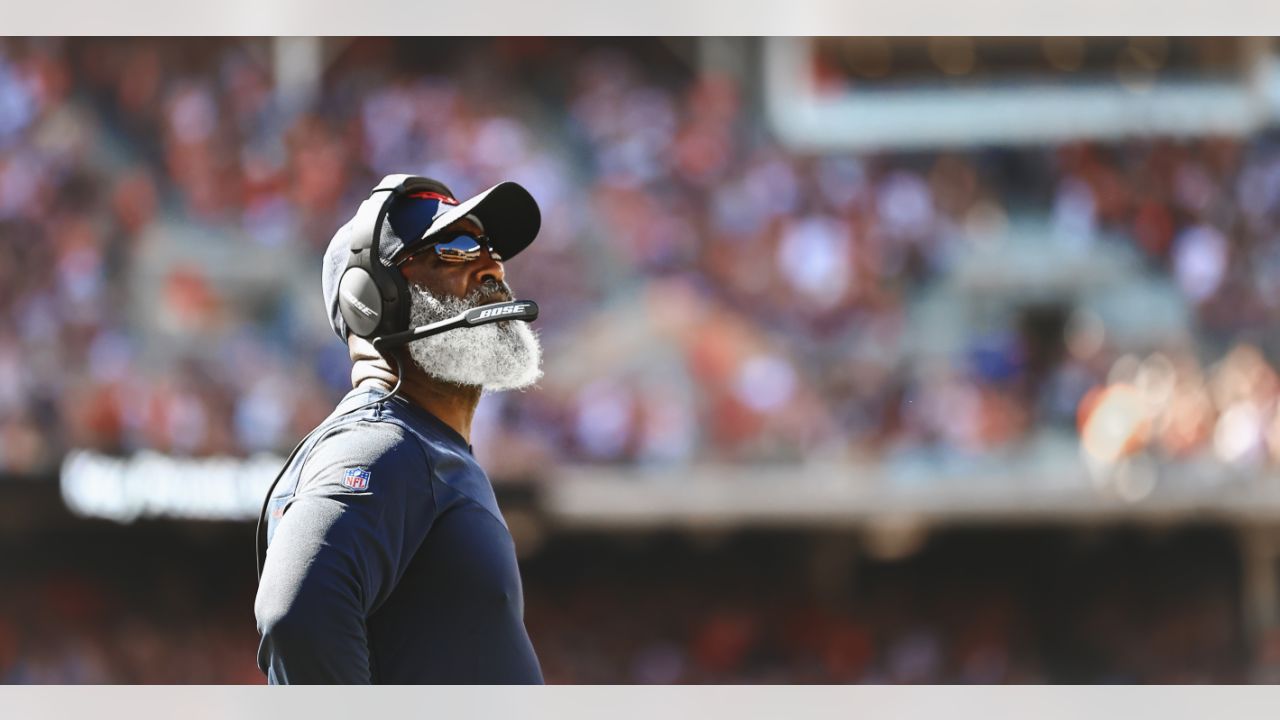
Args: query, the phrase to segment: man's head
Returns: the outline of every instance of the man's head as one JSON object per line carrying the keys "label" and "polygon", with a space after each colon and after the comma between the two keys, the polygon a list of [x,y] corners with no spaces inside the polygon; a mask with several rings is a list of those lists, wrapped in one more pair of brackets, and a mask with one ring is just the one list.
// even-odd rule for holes
{"label": "man's head", "polygon": [[[477,305],[512,299],[501,260],[523,250],[536,235],[541,218],[536,204],[525,190],[514,183],[503,183],[460,203],[442,183],[423,180],[391,201],[379,240],[378,255],[383,271],[403,275],[408,291],[410,327],[445,319]],[[528,386],[539,377],[540,350],[534,332],[523,322],[501,322],[488,325],[460,329],[412,342],[407,353],[426,375],[451,383],[495,390]],[[377,214],[387,196],[381,192],[398,185],[408,176],[387,176],[352,219],[336,233],[325,256],[324,292],[333,328],[344,340],[356,338],[339,307],[340,280],[352,262],[352,248],[373,235]]]}

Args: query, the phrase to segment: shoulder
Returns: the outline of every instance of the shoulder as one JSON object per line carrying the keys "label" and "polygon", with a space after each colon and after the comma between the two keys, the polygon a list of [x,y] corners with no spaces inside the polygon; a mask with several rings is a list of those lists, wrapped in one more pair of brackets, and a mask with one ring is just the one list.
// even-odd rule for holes
{"label": "shoulder", "polygon": [[429,474],[431,468],[422,444],[415,434],[396,421],[385,419],[356,418],[327,429],[308,453],[301,466],[300,491],[319,486],[341,485],[347,490],[363,491],[369,488],[371,477],[420,477]]}

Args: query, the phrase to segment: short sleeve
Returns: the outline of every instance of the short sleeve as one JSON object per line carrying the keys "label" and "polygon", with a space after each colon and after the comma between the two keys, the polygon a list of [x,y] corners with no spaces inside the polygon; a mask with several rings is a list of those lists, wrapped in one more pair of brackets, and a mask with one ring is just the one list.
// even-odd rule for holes
{"label": "short sleeve", "polygon": [[262,638],[258,662],[272,682],[304,683],[371,682],[366,621],[392,590],[431,525],[434,510],[429,465],[417,439],[400,426],[387,422],[358,421],[335,428],[322,437],[302,461],[299,481],[273,530],[254,608]]}

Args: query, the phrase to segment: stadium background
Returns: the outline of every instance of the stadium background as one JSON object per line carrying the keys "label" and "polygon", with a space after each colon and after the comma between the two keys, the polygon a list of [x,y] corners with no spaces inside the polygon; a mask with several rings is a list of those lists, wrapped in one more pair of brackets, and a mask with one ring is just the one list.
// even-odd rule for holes
{"label": "stadium background", "polygon": [[1264,682],[1280,678],[1280,511],[1275,312],[1280,302],[1280,60],[1271,40],[1124,38],[1078,39],[82,39],[0,39],[0,598],[0,680],[7,682],[263,682],[254,665],[252,517],[280,458],[348,388],[348,362],[319,305],[319,255],[334,230],[383,173],[404,170],[443,178],[461,195],[507,178],[527,185],[545,210],[540,241],[507,268],[517,295],[539,301],[548,375],[537,391],[484,399],[473,442],[495,481],[522,558],[529,627],[550,682]]}

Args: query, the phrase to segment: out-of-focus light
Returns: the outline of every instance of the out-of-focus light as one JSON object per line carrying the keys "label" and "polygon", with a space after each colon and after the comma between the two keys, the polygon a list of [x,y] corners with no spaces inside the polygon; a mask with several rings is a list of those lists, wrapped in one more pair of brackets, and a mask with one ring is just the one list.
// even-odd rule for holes
{"label": "out-of-focus light", "polygon": [[1272,462],[1280,464],[1280,411],[1273,416],[1266,430],[1265,440]]}
{"label": "out-of-focus light", "polygon": [[598,458],[612,458],[623,452],[633,427],[635,400],[629,387],[616,378],[602,378],[585,386],[576,398],[578,402],[576,424],[577,438],[583,449]]}
{"label": "out-of-focus light", "polygon": [[1078,37],[1047,37],[1042,40],[1042,50],[1046,59],[1054,69],[1065,72],[1075,72],[1082,67],[1085,54],[1085,41]]}
{"label": "out-of-focus light", "polygon": [[1219,458],[1230,463],[1245,463],[1259,460],[1262,437],[1262,417],[1257,407],[1252,402],[1239,402],[1229,407],[1220,417],[1215,427],[1214,438],[1214,449]]}
{"label": "out-of-focus light", "polygon": [[1082,448],[1092,459],[1105,463],[1114,463],[1140,449],[1146,442],[1150,426],[1149,415],[1142,395],[1134,386],[1121,383],[1092,391],[1081,401],[1080,422],[1080,432]]}
{"label": "out-of-focus light", "polygon": [[843,300],[850,283],[850,229],[843,223],[819,216],[811,216],[787,224],[779,241],[776,253],[776,264],[787,283],[817,306],[825,308],[833,307]]}
{"label": "out-of-focus light", "polygon": [[795,372],[786,360],[773,356],[756,356],[746,360],[740,367],[735,384],[735,391],[744,404],[759,412],[768,412],[777,409],[790,401],[794,393],[796,383]]}
{"label": "out-of-focus light", "polygon": [[963,223],[965,234],[970,240],[980,243],[990,242],[999,238],[1004,235],[1008,225],[1008,216],[1004,208],[995,202],[984,200],[976,203],[964,216]]}
{"label": "out-of-focus light", "polygon": [[1135,383],[1141,363],[1139,359],[1133,354],[1125,354],[1115,361],[1108,373],[1107,382],[1110,385]]}
{"label": "out-of-focus light", "polygon": [[1158,45],[1136,44],[1132,42],[1122,51],[1117,61],[1116,73],[1118,82],[1129,91],[1136,93],[1144,93],[1151,90],[1156,80],[1156,70],[1165,62]]}
{"label": "out-of-focus light", "polygon": [[901,560],[916,554],[924,545],[928,535],[926,525],[917,519],[909,517],[885,517],[871,524],[865,537],[865,546],[868,553],[875,560],[888,562]]}
{"label": "out-of-focus light", "polygon": [[1146,403],[1150,414],[1158,413],[1166,407],[1172,398],[1176,380],[1176,373],[1173,363],[1162,353],[1153,353],[1140,364],[1135,377],[1135,385]]}
{"label": "out-of-focus light", "polygon": [[1201,224],[1186,229],[1179,233],[1174,242],[1173,261],[1174,276],[1181,291],[1196,303],[1205,302],[1217,293],[1225,278],[1230,262],[1230,246],[1224,234],[1216,228],[1209,225]]}
{"label": "out-of-focus light", "polygon": [[1162,449],[1172,457],[1185,457],[1201,447],[1211,435],[1214,421],[1214,410],[1212,402],[1202,382],[1196,377],[1176,388],[1173,396],[1161,419],[1160,442]]}
{"label": "out-of-focus light", "polygon": [[976,64],[976,56],[972,39],[967,37],[936,37],[929,40],[929,53],[936,66],[948,75],[964,75],[972,72]]}
{"label": "out-of-focus light", "polygon": [[1270,366],[1259,349],[1249,344],[1241,344],[1231,350],[1226,357],[1211,369],[1209,384],[1215,405],[1219,408],[1226,408],[1238,402],[1251,401],[1261,406],[1273,399],[1280,384],[1275,372]]}
{"label": "out-of-focus light", "polygon": [[1065,344],[1070,354],[1078,360],[1087,360],[1093,357],[1101,350],[1106,338],[1105,324],[1096,312],[1082,307],[1074,312],[1065,330]]}
{"label": "out-of-focus light", "polygon": [[1139,456],[1130,459],[1122,463],[1117,469],[1112,480],[1114,489],[1121,499],[1127,502],[1134,503],[1141,501],[1151,495],[1157,484],[1157,471],[1154,463],[1148,457]]}

